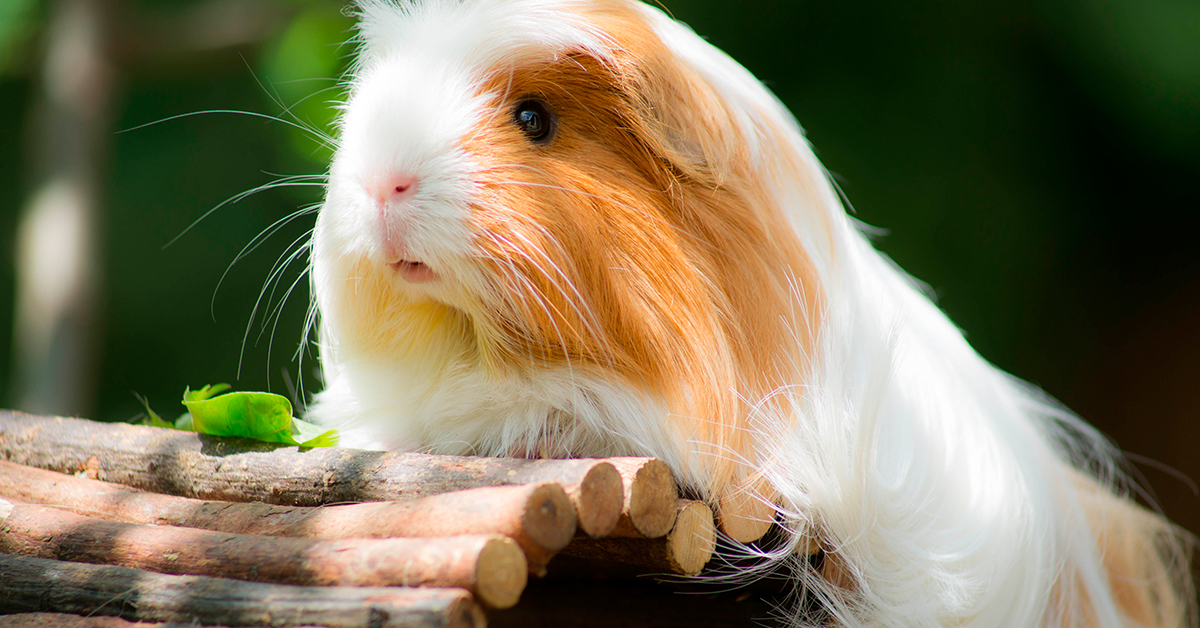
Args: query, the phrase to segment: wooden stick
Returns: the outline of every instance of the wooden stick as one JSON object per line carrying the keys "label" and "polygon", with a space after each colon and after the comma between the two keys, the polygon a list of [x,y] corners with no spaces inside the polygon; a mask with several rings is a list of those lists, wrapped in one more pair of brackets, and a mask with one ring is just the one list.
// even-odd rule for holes
{"label": "wooden stick", "polygon": [[532,464],[517,474],[524,482],[553,481],[560,483],[576,507],[578,528],[591,537],[598,538],[612,534],[622,510],[624,495],[624,485],[622,476],[610,461],[603,459],[576,459],[570,460],[542,461],[551,464]]}
{"label": "wooden stick", "polygon": [[729,492],[718,502],[717,509],[720,529],[733,540],[742,543],[750,543],[761,539],[774,523],[776,515],[774,504],[774,491],[764,478],[756,478],[744,482],[742,486]]}
{"label": "wooden stick", "polygon": [[559,485],[548,483],[478,488],[400,502],[380,502],[314,508],[270,505],[259,503],[212,502],[152,493],[118,485],[0,461],[0,494],[21,502],[65,507],[79,514],[124,522],[189,527],[232,533],[324,539],[403,537],[436,537],[469,534],[500,534],[513,538],[527,555],[532,573],[541,573],[553,553],[565,547],[575,533],[575,507]]}
{"label": "wooden stick", "polygon": [[[190,624],[176,623],[172,624],[158,623],[130,622],[116,617],[102,616],[86,616],[57,613],[42,613],[25,613],[0,616],[0,628],[186,628]],[[220,628],[211,626],[207,628]]]}
{"label": "wooden stick", "polygon": [[609,458],[609,462],[615,466],[622,477],[624,486],[623,504],[620,518],[611,535],[634,538],[658,538],[668,533],[674,524],[677,510],[678,489],[668,466],[660,460],[651,458]]}
{"label": "wooden stick", "polygon": [[163,575],[115,566],[82,564],[0,554],[0,614],[44,611],[90,615],[115,615],[131,621],[196,623],[203,625],[254,626],[324,626],[330,628],[483,628],[487,620],[466,590],[457,589],[378,587],[302,587],[193,576]]}
{"label": "wooden stick", "polygon": [[341,448],[319,448],[308,450],[243,439],[214,437],[174,430],[0,411],[0,457],[21,464],[72,474],[82,471],[90,477],[156,492],[203,499],[308,506],[351,502],[404,500],[483,486],[514,485],[558,480],[577,505],[581,527],[590,534],[604,534],[620,507],[621,493],[620,476],[609,471],[607,461],[594,459],[538,460],[365,451]]}
{"label": "wooden stick", "polygon": [[661,573],[669,572],[688,575],[698,574],[712,557],[715,547],[715,526],[711,509],[703,502],[681,499],[676,502],[677,508],[674,528],[665,536],[653,539],[623,538],[614,537],[603,539],[576,539],[562,553],[582,558],[613,561],[637,565]]}
{"label": "wooden stick", "polygon": [[355,539],[331,541],[239,535],[177,527],[118,523],[91,518],[48,507],[17,503],[0,527],[0,552],[24,556],[99,564],[110,564],[171,574],[199,575],[284,584],[327,586],[407,586],[460,587],[473,591],[488,606],[503,608],[515,605],[526,584],[527,567],[523,554],[513,540],[500,536],[462,536],[422,539]]}

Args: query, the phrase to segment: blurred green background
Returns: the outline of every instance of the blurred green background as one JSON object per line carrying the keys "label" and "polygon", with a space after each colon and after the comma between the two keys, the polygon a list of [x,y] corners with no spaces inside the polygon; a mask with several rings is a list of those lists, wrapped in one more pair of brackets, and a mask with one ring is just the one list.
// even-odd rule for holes
{"label": "blurred green background", "polygon": [[[692,0],[667,2],[668,9],[761,77],[791,108],[864,222],[888,230],[877,245],[938,293],[940,303],[987,359],[1041,387],[1092,422],[1133,455],[1168,515],[1200,532],[1200,500],[1190,479],[1200,478],[1200,403],[1200,247],[1193,242],[1200,223],[1200,4],[1192,0],[1038,0],[955,2],[861,0],[841,3],[777,0],[740,3]],[[252,311],[274,263],[301,244],[314,217],[298,216],[234,266],[240,250],[278,220],[322,199],[318,186],[273,189],[218,210],[164,249],[194,221],[227,198],[287,175],[322,173],[329,150],[285,124],[232,114],[197,115],[123,133],[116,132],[179,114],[220,108],[281,115],[285,104],[302,120],[326,129],[349,48],[341,45],[351,26],[340,2],[317,0],[68,0],[96,2],[105,11],[114,65],[102,174],[101,335],[93,394],[75,412],[104,420],[127,420],[142,409],[133,392],[146,395],[162,414],[172,414],[183,387],[228,380],[237,388],[287,391],[300,378],[313,390],[315,361],[295,362],[308,295],[302,279],[275,319]],[[0,272],[0,357],[13,354],[15,230],[21,208],[38,182],[29,160],[40,141],[34,118],[56,1],[0,0]],[[0,359],[0,403],[20,406],[12,360]],[[301,257],[281,275],[281,292],[296,281],[306,261]]]}

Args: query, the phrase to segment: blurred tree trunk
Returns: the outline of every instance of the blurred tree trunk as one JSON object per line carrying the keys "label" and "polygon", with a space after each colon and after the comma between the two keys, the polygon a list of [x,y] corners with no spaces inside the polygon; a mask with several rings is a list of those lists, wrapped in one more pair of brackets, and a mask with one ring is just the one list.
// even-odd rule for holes
{"label": "blurred tree trunk", "polygon": [[220,55],[240,55],[259,46],[285,26],[294,9],[275,0],[213,0],[145,13],[136,3],[113,0],[51,0],[38,90],[27,139],[33,193],[22,212],[17,233],[17,292],[14,331],[13,397],[17,408],[38,413],[85,416],[92,413],[103,332],[103,187],[105,164],[114,132],[112,104],[118,97],[122,76],[129,72],[157,72],[173,75]]}
{"label": "blurred tree trunk", "polygon": [[57,0],[51,4],[40,75],[40,88],[27,137],[29,161],[34,191],[20,218],[17,240],[17,302],[14,326],[14,397],[20,409],[61,414],[86,414],[92,409],[101,324],[100,316],[103,294],[101,181],[111,136],[111,106],[117,69],[109,55],[113,0]]}

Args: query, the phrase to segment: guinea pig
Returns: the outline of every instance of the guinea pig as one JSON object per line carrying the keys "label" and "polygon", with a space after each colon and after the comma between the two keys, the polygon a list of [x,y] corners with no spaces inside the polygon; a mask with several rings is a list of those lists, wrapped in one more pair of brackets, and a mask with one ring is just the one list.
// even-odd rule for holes
{"label": "guinea pig", "polygon": [[[343,444],[363,448],[500,456],[656,456],[665,461],[688,490],[713,504],[734,542],[747,511],[784,529],[787,542],[765,557],[818,599],[836,626],[1185,626],[1194,621],[1185,540],[1171,524],[1122,496],[1117,455],[1098,433],[1032,388],[986,363],[912,279],[877,252],[847,213],[793,117],[747,70],[661,11],[633,0],[360,0],[357,58],[350,75],[327,192],[313,235],[311,278],[319,316],[318,339],[325,389],[316,395],[307,416],[341,431]],[[825,564],[818,570],[802,558],[808,546],[824,548]]]}

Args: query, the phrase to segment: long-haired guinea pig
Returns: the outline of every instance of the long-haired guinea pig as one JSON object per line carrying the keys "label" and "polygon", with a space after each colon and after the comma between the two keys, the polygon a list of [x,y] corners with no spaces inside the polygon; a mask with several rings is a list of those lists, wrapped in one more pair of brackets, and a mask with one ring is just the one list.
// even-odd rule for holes
{"label": "long-haired guinea pig", "polygon": [[[560,457],[639,455],[661,457],[689,490],[712,503],[735,541],[747,512],[778,521],[790,541],[767,557],[820,600],[834,624],[848,626],[1181,626],[1193,621],[1184,541],[1170,524],[1118,494],[1115,453],[1094,430],[982,359],[910,278],[875,251],[850,217],[791,115],[748,71],[662,12],[633,0],[362,0],[358,44],[326,196],[314,233],[312,271],[325,390],[316,395],[309,417],[339,429],[347,446],[460,454]],[[802,559],[811,543],[825,549],[825,565],[818,570]]]}

